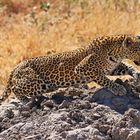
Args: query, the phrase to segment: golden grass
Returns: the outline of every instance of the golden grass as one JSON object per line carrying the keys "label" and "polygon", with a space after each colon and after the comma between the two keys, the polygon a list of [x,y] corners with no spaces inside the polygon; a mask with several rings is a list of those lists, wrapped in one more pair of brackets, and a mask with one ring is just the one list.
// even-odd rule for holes
{"label": "golden grass", "polygon": [[[33,57],[41,55],[46,55],[49,53],[66,51],[67,50],[72,50],[79,47],[84,46],[93,38],[102,35],[120,34],[125,33],[135,34],[139,33],[140,17],[139,9],[140,5],[137,0],[131,0],[128,2],[125,0],[95,0],[95,4],[92,0],[61,0],[63,1],[55,0],[50,0],[50,9],[46,12],[40,9],[39,3],[31,4],[27,0],[22,7],[24,7],[23,10],[19,11],[15,15],[14,10],[12,11],[0,10],[0,85],[5,85],[7,79],[10,72],[17,63],[24,59]],[[20,6],[23,0],[11,0],[13,4]],[[5,1],[11,1],[9,0],[0,0],[0,3],[3,2],[3,5],[6,5]],[[7,7],[9,8],[9,4]]]}

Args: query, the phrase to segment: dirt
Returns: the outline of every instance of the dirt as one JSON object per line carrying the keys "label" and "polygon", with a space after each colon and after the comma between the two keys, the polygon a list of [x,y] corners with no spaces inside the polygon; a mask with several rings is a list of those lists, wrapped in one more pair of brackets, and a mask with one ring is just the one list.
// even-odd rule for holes
{"label": "dirt", "polygon": [[[36,106],[31,109],[27,106],[23,106],[17,99],[12,99],[7,103],[3,103],[0,107],[0,140],[66,140],[128,140],[140,140],[140,102],[139,93],[132,93],[132,87],[126,82],[122,84],[127,88],[128,94],[121,97],[117,96],[114,96],[111,92],[106,89],[96,89],[88,90],[90,89],[70,88],[56,91],[51,94],[48,99],[44,100],[41,104],[40,109],[36,108]],[[117,80],[118,84],[123,81]],[[137,87],[137,92],[139,89]]]}

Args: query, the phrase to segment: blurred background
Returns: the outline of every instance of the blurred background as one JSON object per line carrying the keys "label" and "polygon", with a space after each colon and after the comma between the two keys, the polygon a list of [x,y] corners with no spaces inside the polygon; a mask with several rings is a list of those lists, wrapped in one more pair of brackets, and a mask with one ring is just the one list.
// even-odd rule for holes
{"label": "blurred background", "polygon": [[48,55],[53,53],[76,49],[77,48],[86,46],[93,38],[104,35],[123,34],[139,34],[140,18],[140,0],[0,0],[0,85],[5,85],[11,70],[13,69],[16,64],[25,59],[37,56],[44,55]]}

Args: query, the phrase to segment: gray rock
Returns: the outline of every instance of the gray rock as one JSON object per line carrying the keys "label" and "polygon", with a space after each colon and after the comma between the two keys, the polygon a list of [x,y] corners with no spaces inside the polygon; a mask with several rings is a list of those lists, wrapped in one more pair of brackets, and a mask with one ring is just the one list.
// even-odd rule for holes
{"label": "gray rock", "polygon": [[76,122],[80,122],[85,120],[85,118],[83,114],[78,110],[72,110],[74,111],[70,111],[68,116],[72,119],[76,121]]}
{"label": "gray rock", "polygon": [[117,97],[112,99],[112,103],[114,108],[121,112],[124,112],[126,109],[127,111],[128,105],[129,100],[127,98]]}
{"label": "gray rock", "polygon": [[121,140],[126,140],[128,136],[129,132],[130,134],[130,129],[128,128],[122,128],[121,130],[120,128],[119,135]]}
{"label": "gray rock", "polygon": [[71,132],[66,136],[66,140],[77,140],[77,136],[76,132]]}
{"label": "gray rock", "polygon": [[140,111],[136,109],[130,108],[129,110],[125,112],[125,115],[130,117],[132,119],[133,123],[138,125],[139,123],[140,125]]}
{"label": "gray rock", "polygon": [[68,108],[70,104],[69,101],[65,100],[59,105],[59,109],[66,108]]}
{"label": "gray rock", "polygon": [[14,114],[12,110],[11,109],[7,109],[6,111],[5,109],[4,116],[10,119],[14,117]]}
{"label": "gray rock", "polygon": [[13,125],[13,126],[6,130],[0,133],[0,138],[7,136],[8,134],[12,132],[16,134],[17,134],[22,126],[24,126],[25,123],[20,123]]}
{"label": "gray rock", "polygon": [[140,140],[140,129],[136,129],[132,130],[129,134],[128,133],[127,140]]}
{"label": "gray rock", "polygon": [[22,111],[21,114],[23,117],[30,117],[31,113],[32,112],[26,111]]}
{"label": "gray rock", "polygon": [[43,105],[47,106],[48,107],[53,108],[54,106],[54,104],[52,100],[47,100]]}

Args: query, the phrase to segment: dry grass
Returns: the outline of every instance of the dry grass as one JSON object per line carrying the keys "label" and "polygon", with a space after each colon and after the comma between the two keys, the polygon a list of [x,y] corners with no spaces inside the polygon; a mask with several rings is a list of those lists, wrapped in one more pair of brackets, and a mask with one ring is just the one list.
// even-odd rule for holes
{"label": "dry grass", "polygon": [[24,59],[41,55],[46,55],[49,53],[66,51],[67,50],[72,50],[78,47],[87,45],[86,44],[93,38],[100,35],[105,35],[127,33],[135,34],[139,33],[140,17],[140,5],[139,0],[130,0],[129,2],[125,0],[61,0],[63,1],[55,0],[50,0],[50,9],[40,9],[40,4],[41,0],[38,1],[34,0],[30,1],[28,0],[22,1],[24,0],[0,0],[0,4],[3,6],[0,9],[0,85],[5,85],[7,79],[10,72],[17,63]]}

